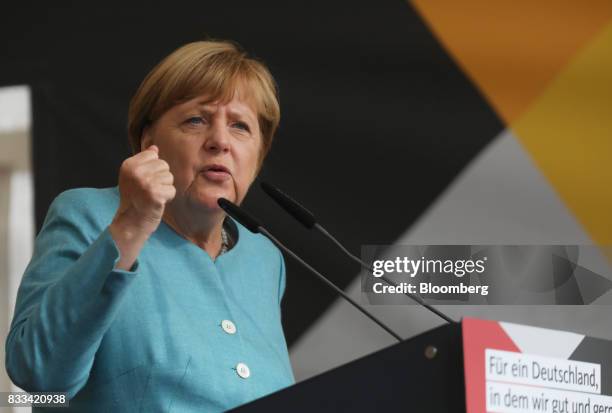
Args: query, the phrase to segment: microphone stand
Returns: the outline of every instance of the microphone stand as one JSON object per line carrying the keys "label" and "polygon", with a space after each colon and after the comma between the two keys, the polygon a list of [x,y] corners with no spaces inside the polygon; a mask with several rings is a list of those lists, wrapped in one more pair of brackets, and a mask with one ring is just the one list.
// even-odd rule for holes
{"label": "microphone stand", "polygon": [[[315,222],[314,226],[317,230],[333,242],[350,258],[359,264],[363,268],[373,273],[373,268],[349,251],[333,236],[324,228]],[[427,303],[418,295],[405,292],[404,294],[413,300],[449,323],[456,323],[456,321]],[[397,284],[383,275],[379,278],[392,286],[397,287]]]}
{"label": "microphone stand", "polygon": [[[354,255],[343,246],[339,241],[320,225],[317,222],[313,214],[299,203],[279,189],[265,182],[261,182],[261,187],[265,193],[281,206],[287,212],[308,229],[314,228],[324,235],[340,248],[347,256],[356,262],[363,268],[373,273],[372,267]],[[419,296],[405,291],[404,294],[419,304],[449,323],[457,323],[452,319],[443,313],[427,303]],[[379,277],[389,285],[397,287],[396,283],[384,276]]]}

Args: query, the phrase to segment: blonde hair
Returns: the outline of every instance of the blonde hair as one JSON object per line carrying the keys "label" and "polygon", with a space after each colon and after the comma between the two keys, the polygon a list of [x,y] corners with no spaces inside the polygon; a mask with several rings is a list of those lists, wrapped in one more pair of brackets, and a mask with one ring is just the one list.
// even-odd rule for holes
{"label": "blonde hair", "polygon": [[227,41],[199,41],[184,45],[170,54],[148,73],[130,102],[128,114],[128,135],[133,154],[141,151],[141,137],[145,126],[159,118],[165,111],[178,104],[204,94],[210,95],[211,101],[229,102],[239,86],[244,87],[244,92],[255,103],[262,139],[262,145],[259,157],[260,166],[268,152],[280,120],[280,110],[276,83],[269,71],[263,63],[248,56],[237,44]]}

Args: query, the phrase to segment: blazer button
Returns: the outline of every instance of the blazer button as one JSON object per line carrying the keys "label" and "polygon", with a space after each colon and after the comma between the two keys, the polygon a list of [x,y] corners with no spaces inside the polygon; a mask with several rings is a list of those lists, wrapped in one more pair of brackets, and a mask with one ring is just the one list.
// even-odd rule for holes
{"label": "blazer button", "polygon": [[235,324],[231,321],[229,320],[222,320],[221,325],[224,331],[228,334],[235,334],[236,332],[236,328]]}
{"label": "blazer button", "polygon": [[242,363],[239,363],[236,365],[236,369],[237,373],[241,378],[246,379],[250,376],[250,370],[248,366],[246,364]]}

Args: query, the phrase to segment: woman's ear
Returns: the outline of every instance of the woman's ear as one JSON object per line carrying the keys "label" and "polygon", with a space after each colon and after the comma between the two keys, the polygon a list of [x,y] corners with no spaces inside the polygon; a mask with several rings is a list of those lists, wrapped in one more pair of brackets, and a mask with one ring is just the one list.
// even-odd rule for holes
{"label": "woman's ear", "polygon": [[151,132],[150,124],[148,124],[144,126],[143,131],[141,135],[140,146],[140,150],[143,151],[153,144],[153,138]]}

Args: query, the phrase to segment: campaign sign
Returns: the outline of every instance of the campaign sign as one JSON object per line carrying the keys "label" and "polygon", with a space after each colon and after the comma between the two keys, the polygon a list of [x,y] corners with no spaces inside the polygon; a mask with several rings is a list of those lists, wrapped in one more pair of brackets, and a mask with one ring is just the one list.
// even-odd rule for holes
{"label": "campaign sign", "polygon": [[612,413],[612,384],[610,374],[612,359],[612,342],[574,333],[501,322],[467,318],[462,321],[466,398],[466,412],[471,413]]}

